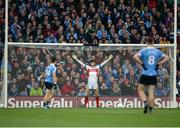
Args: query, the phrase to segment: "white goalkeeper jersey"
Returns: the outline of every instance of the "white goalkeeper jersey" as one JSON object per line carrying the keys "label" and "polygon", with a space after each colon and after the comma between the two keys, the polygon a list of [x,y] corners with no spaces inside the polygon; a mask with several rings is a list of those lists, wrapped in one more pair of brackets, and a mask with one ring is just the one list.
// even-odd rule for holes
{"label": "white goalkeeper jersey", "polygon": [[85,68],[86,67],[88,74],[88,85],[89,89],[97,89],[98,87],[98,77],[99,73],[100,65],[98,65],[94,67],[88,66],[86,64]]}

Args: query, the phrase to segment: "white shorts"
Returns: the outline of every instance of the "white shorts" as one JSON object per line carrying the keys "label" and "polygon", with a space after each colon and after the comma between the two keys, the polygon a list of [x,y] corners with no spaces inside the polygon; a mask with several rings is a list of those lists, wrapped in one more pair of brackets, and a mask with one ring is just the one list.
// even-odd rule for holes
{"label": "white shorts", "polygon": [[97,82],[95,82],[89,81],[88,84],[88,88],[91,89],[97,89],[98,87],[98,86]]}

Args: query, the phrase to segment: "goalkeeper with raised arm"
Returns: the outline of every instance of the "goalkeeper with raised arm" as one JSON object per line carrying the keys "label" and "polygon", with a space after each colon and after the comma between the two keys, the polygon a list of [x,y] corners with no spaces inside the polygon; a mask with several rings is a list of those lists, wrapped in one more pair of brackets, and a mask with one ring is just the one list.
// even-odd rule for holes
{"label": "goalkeeper with raised arm", "polygon": [[[149,109],[149,112],[152,112],[152,109],[154,105],[154,95],[155,89],[157,82],[157,70],[159,65],[161,65],[167,61],[168,61],[169,57],[163,53],[163,52],[158,49],[153,47],[154,42],[152,38],[148,38],[147,45],[147,47],[142,49],[133,56],[133,57],[138,64],[142,65],[143,68],[141,76],[139,81],[138,92],[141,99],[144,103],[144,113],[146,114],[148,111]],[[148,98],[146,95],[144,91],[145,89],[145,85],[148,89]]]}
{"label": "goalkeeper with raised arm", "polygon": [[55,90],[57,88],[56,84],[57,80],[56,75],[56,69],[55,64],[56,66],[57,61],[55,57],[51,57],[50,59],[50,63],[46,68],[45,75],[45,79],[46,93],[44,97],[44,102],[43,107],[46,109],[51,108],[49,107],[50,99],[51,101],[53,95],[53,91],[52,90],[54,86]]}
{"label": "goalkeeper with raised arm", "polygon": [[111,56],[110,54],[109,58],[102,63],[98,65],[97,66],[95,60],[91,60],[90,65],[90,66],[85,64],[78,59],[76,55],[73,55],[72,58],[74,59],[80,64],[84,67],[85,67],[88,73],[88,88],[86,90],[85,103],[85,107],[88,107],[88,97],[90,93],[90,89],[91,89],[95,90],[96,102],[96,107],[99,107],[99,100],[98,85],[98,77],[100,68],[113,58],[112,54]]}

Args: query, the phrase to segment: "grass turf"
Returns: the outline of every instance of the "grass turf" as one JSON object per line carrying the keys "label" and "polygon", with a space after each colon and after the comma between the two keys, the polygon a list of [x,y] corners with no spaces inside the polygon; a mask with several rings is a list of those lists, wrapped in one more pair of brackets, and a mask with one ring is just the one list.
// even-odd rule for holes
{"label": "grass turf", "polygon": [[47,110],[38,108],[36,109],[30,109],[32,108],[26,109],[23,108],[19,109],[0,109],[0,127],[12,127],[10,126],[19,127],[165,127],[163,126],[170,127],[180,127],[180,110],[178,109],[155,109],[153,113],[149,114],[144,114],[142,113],[143,109],[109,109],[105,108],[93,109],[78,108],[70,109],[51,109]]}

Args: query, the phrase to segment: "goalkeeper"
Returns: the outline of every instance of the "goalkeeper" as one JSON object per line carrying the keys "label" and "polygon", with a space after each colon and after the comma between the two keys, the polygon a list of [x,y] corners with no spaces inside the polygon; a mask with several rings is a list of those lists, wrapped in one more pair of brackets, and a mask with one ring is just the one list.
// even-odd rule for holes
{"label": "goalkeeper", "polygon": [[[147,48],[142,49],[133,56],[133,57],[138,64],[142,65],[143,68],[141,76],[139,81],[138,92],[141,99],[144,103],[144,113],[146,114],[148,111],[149,109],[149,112],[152,112],[152,109],[154,105],[154,98],[155,87],[157,83],[157,70],[159,65],[161,65],[167,61],[168,61],[169,57],[166,55],[161,51],[153,47],[154,42],[153,39],[149,38],[148,37]],[[147,98],[144,91],[146,85],[148,89],[148,96]]]}
{"label": "goalkeeper", "polygon": [[91,60],[90,66],[85,64],[78,59],[76,55],[73,55],[72,58],[74,59],[80,64],[84,67],[85,67],[88,72],[88,87],[86,91],[85,103],[85,107],[87,107],[88,101],[88,97],[90,93],[90,89],[94,89],[95,90],[96,102],[96,107],[99,107],[99,101],[98,86],[98,81],[97,83],[98,79],[99,69],[114,57],[111,55],[110,54],[109,58],[99,65],[96,65],[96,64],[95,60]]}
{"label": "goalkeeper", "polygon": [[57,80],[56,75],[56,69],[55,64],[56,66],[57,61],[55,57],[51,57],[50,60],[51,62],[50,63],[46,68],[45,75],[45,79],[46,93],[44,97],[44,102],[43,107],[46,109],[50,108],[49,105],[50,100],[52,99],[53,94],[52,90],[54,86],[55,90],[57,88],[56,84]]}

